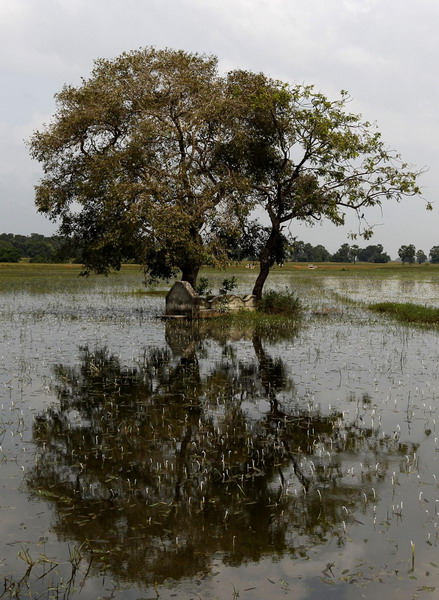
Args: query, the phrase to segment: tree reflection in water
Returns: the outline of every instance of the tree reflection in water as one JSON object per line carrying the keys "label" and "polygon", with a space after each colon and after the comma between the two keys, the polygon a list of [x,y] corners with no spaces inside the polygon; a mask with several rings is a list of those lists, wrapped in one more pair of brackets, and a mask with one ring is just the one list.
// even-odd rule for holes
{"label": "tree reflection in water", "polygon": [[[217,322],[195,324],[170,322],[166,324],[167,348],[146,350],[135,368],[124,367],[108,349],[81,348],[81,365],[72,368],[59,365],[56,369],[56,387],[59,403],[37,417],[32,435],[39,449],[37,462],[27,479],[28,490],[53,504],[55,516],[54,530],[61,539],[87,543],[99,568],[108,569],[119,581],[142,585],[208,573],[214,556],[235,567],[268,556],[306,556],[310,548],[336,535],[342,544],[345,530],[371,490],[367,465],[379,462],[384,471],[392,457],[404,456],[409,450],[390,437],[377,437],[375,430],[362,428],[361,422],[346,423],[340,413],[325,415],[295,398],[293,381],[282,358],[273,358],[264,347],[264,331],[226,330]],[[254,360],[240,359],[232,338],[252,339]],[[365,466],[362,474],[353,478],[346,467],[354,457]],[[222,349],[222,357],[207,363],[213,339]],[[277,333],[292,338],[291,331]]]}

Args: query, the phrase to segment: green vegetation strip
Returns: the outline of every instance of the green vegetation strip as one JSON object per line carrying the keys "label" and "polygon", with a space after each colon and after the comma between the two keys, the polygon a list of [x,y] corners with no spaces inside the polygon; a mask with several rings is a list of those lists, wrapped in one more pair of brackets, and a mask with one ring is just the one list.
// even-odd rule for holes
{"label": "green vegetation strip", "polygon": [[409,323],[414,323],[422,325],[426,325],[435,326],[439,325],[439,308],[435,308],[411,303],[382,302],[369,305],[368,308],[374,311],[387,314],[402,322]]}

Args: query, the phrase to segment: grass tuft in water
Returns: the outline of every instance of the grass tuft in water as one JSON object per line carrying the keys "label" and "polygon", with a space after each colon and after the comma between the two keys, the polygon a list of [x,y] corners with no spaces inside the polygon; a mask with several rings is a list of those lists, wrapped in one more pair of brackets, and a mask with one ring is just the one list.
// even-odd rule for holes
{"label": "grass tuft in water", "polygon": [[282,291],[274,290],[269,290],[264,293],[258,304],[258,311],[264,313],[274,315],[282,315],[293,318],[299,315],[302,307],[299,299],[294,293],[287,289]]}
{"label": "grass tuft in water", "polygon": [[439,309],[431,307],[409,303],[382,302],[380,303],[370,304],[368,308],[376,312],[387,314],[404,323],[414,323],[422,325],[436,326],[439,325]]}

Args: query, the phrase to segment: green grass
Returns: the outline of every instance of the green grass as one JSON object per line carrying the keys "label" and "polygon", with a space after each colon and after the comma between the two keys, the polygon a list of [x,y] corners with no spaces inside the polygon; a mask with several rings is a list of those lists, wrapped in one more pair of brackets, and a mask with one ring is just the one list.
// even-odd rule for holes
{"label": "green grass", "polygon": [[264,292],[258,304],[258,311],[266,314],[279,315],[293,318],[300,313],[302,308],[299,300],[295,294],[287,289],[282,291],[274,290],[268,290]]}
{"label": "green grass", "polygon": [[431,326],[435,327],[439,325],[439,308],[435,308],[411,303],[382,302],[369,305],[368,308],[376,312],[389,315],[401,322],[415,324]]}
{"label": "green grass", "polygon": [[99,275],[92,275],[88,277],[81,277],[82,266],[74,264],[45,264],[20,262],[21,263],[0,263],[0,291],[5,292],[56,293],[74,293],[83,292],[94,288],[98,285],[103,288],[108,288],[115,292],[130,289],[138,289],[142,282],[142,269],[137,265],[124,265],[120,272],[114,273],[107,277]]}

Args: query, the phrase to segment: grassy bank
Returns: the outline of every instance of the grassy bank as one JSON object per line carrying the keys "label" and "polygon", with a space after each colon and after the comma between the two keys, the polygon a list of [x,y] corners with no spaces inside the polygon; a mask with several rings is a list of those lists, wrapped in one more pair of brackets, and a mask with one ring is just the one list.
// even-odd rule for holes
{"label": "grassy bank", "polygon": [[410,303],[381,302],[369,305],[369,309],[379,313],[386,314],[404,323],[409,323],[435,327],[439,326],[439,309]]}

